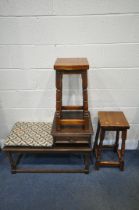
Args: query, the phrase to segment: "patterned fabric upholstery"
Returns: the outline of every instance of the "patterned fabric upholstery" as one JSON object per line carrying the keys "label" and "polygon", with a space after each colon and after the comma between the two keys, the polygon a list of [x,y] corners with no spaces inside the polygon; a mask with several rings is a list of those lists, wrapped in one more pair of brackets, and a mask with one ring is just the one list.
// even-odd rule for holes
{"label": "patterned fabric upholstery", "polygon": [[6,139],[5,144],[5,146],[24,146],[43,147],[49,147],[53,145],[53,138],[51,134],[51,129],[52,125],[51,123],[39,122],[17,122],[14,126],[9,135]]}

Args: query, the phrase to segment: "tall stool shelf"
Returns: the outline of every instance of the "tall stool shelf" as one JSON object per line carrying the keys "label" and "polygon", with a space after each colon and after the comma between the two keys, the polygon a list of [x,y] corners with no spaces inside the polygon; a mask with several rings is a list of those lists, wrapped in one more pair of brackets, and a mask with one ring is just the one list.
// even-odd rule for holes
{"label": "tall stool shelf", "polygon": [[[56,117],[57,129],[60,129],[60,126],[63,125],[83,125],[87,127],[87,125],[89,122],[88,104],[88,100],[87,85],[88,87],[87,80],[87,70],[89,69],[89,65],[87,59],[85,58],[57,58],[56,62],[55,63],[54,68],[56,71]],[[82,81],[83,101],[83,105],[81,106],[63,106],[62,103],[62,83],[63,75],[66,74],[77,74],[81,75]],[[82,118],[79,119],[78,117],[73,119],[68,118],[64,119],[62,113],[64,111],[82,111],[83,113],[83,118],[81,119]]]}
{"label": "tall stool shelf", "polygon": [[[51,133],[53,137],[54,143],[54,147],[60,152],[71,153],[75,154],[76,153],[83,155],[84,164],[84,168],[79,170],[72,170],[72,172],[78,172],[89,173],[89,166],[91,161],[92,155],[92,151],[91,138],[93,133],[93,129],[90,114],[88,110],[88,104],[87,81],[87,71],[90,67],[86,58],[57,58],[57,59],[54,65],[54,68],[56,72],[56,110],[55,114]],[[73,106],[69,105],[67,106],[63,106],[62,101],[62,80],[65,74],[71,75],[76,74],[81,75],[82,81],[83,102],[82,106]]]}
{"label": "tall stool shelf", "polygon": [[[124,157],[125,147],[125,143],[127,136],[127,129],[131,128],[130,127],[123,113],[124,112],[112,112],[100,111],[98,114],[98,125],[95,139],[94,148],[95,149],[93,149],[96,155],[96,164],[95,164],[97,171],[99,168],[99,166],[111,166],[118,167],[122,170],[124,170]],[[105,161],[101,160],[102,152],[103,148],[113,148],[113,152],[117,152],[118,157],[118,161]],[[114,144],[112,145],[103,145],[103,143],[105,136],[106,131],[115,131],[116,133],[116,139]],[[121,146],[119,149],[119,137],[121,131]],[[100,135],[100,139],[99,137]]]}

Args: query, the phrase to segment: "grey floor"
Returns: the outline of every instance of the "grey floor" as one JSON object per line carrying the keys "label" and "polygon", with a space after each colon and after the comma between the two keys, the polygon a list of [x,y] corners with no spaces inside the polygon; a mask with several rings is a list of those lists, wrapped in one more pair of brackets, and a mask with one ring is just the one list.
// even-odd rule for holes
{"label": "grey floor", "polygon": [[[0,210],[39,210],[109,210],[139,210],[139,151],[126,151],[125,157],[126,163],[125,171],[121,172],[118,168],[102,168],[98,171],[95,172],[94,165],[91,166],[89,175],[81,174],[21,174],[11,175],[8,160],[4,153],[0,152]],[[51,167],[76,167],[81,166],[82,162],[81,156],[74,155],[68,156],[41,156],[36,155],[34,156],[28,156],[24,158],[21,164],[25,166],[31,165],[35,167],[35,163],[42,167],[46,162]],[[109,154],[107,153],[105,158],[113,158],[113,154]]]}

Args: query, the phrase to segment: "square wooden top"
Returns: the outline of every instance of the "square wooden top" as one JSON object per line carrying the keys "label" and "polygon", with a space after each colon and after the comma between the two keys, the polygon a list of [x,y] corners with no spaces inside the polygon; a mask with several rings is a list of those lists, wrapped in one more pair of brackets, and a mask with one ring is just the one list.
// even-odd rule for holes
{"label": "square wooden top", "polygon": [[118,112],[114,111],[116,112],[101,111],[97,113],[99,114],[98,115],[100,126],[105,128],[112,127],[117,127],[122,128],[129,129],[130,127],[123,112]]}
{"label": "square wooden top", "polygon": [[89,64],[87,58],[57,58],[55,63],[54,65],[54,69],[57,70],[85,70],[89,69]]}

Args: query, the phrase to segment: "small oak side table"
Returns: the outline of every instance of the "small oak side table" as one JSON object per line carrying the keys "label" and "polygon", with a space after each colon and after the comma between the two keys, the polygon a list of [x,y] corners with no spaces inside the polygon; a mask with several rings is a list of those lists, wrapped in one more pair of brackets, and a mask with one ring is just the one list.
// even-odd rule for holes
{"label": "small oak side table", "polygon": [[[95,140],[93,152],[94,151],[96,155],[96,164],[95,164],[97,171],[99,168],[99,166],[113,166],[118,167],[122,170],[124,170],[124,157],[125,147],[125,143],[127,136],[127,129],[131,128],[130,127],[123,112],[114,112],[100,111],[98,114],[98,125]],[[103,161],[101,160],[102,150],[104,148],[113,148],[115,153],[116,151],[118,156],[118,161]],[[115,131],[116,133],[116,137],[115,144],[113,145],[103,145],[103,141],[105,137],[105,132],[107,131]],[[121,131],[121,146],[119,150],[119,135]],[[99,134],[100,136],[99,144],[98,142]]]}
{"label": "small oak side table", "polygon": [[[57,58],[57,59],[54,65],[54,69],[56,70],[56,119],[57,129],[60,129],[60,126],[63,125],[84,125],[86,128],[89,122],[88,104],[87,81],[87,70],[89,69],[89,65],[87,59],[85,58]],[[83,106],[63,106],[62,103],[62,79],[64,74],[80,74],[82,79],[83,100]],[[63,111],[66,111],[83,111],[83,118],[79,119],[79,118],[70,119],[70,118],[63,119],[62,114]]]}

